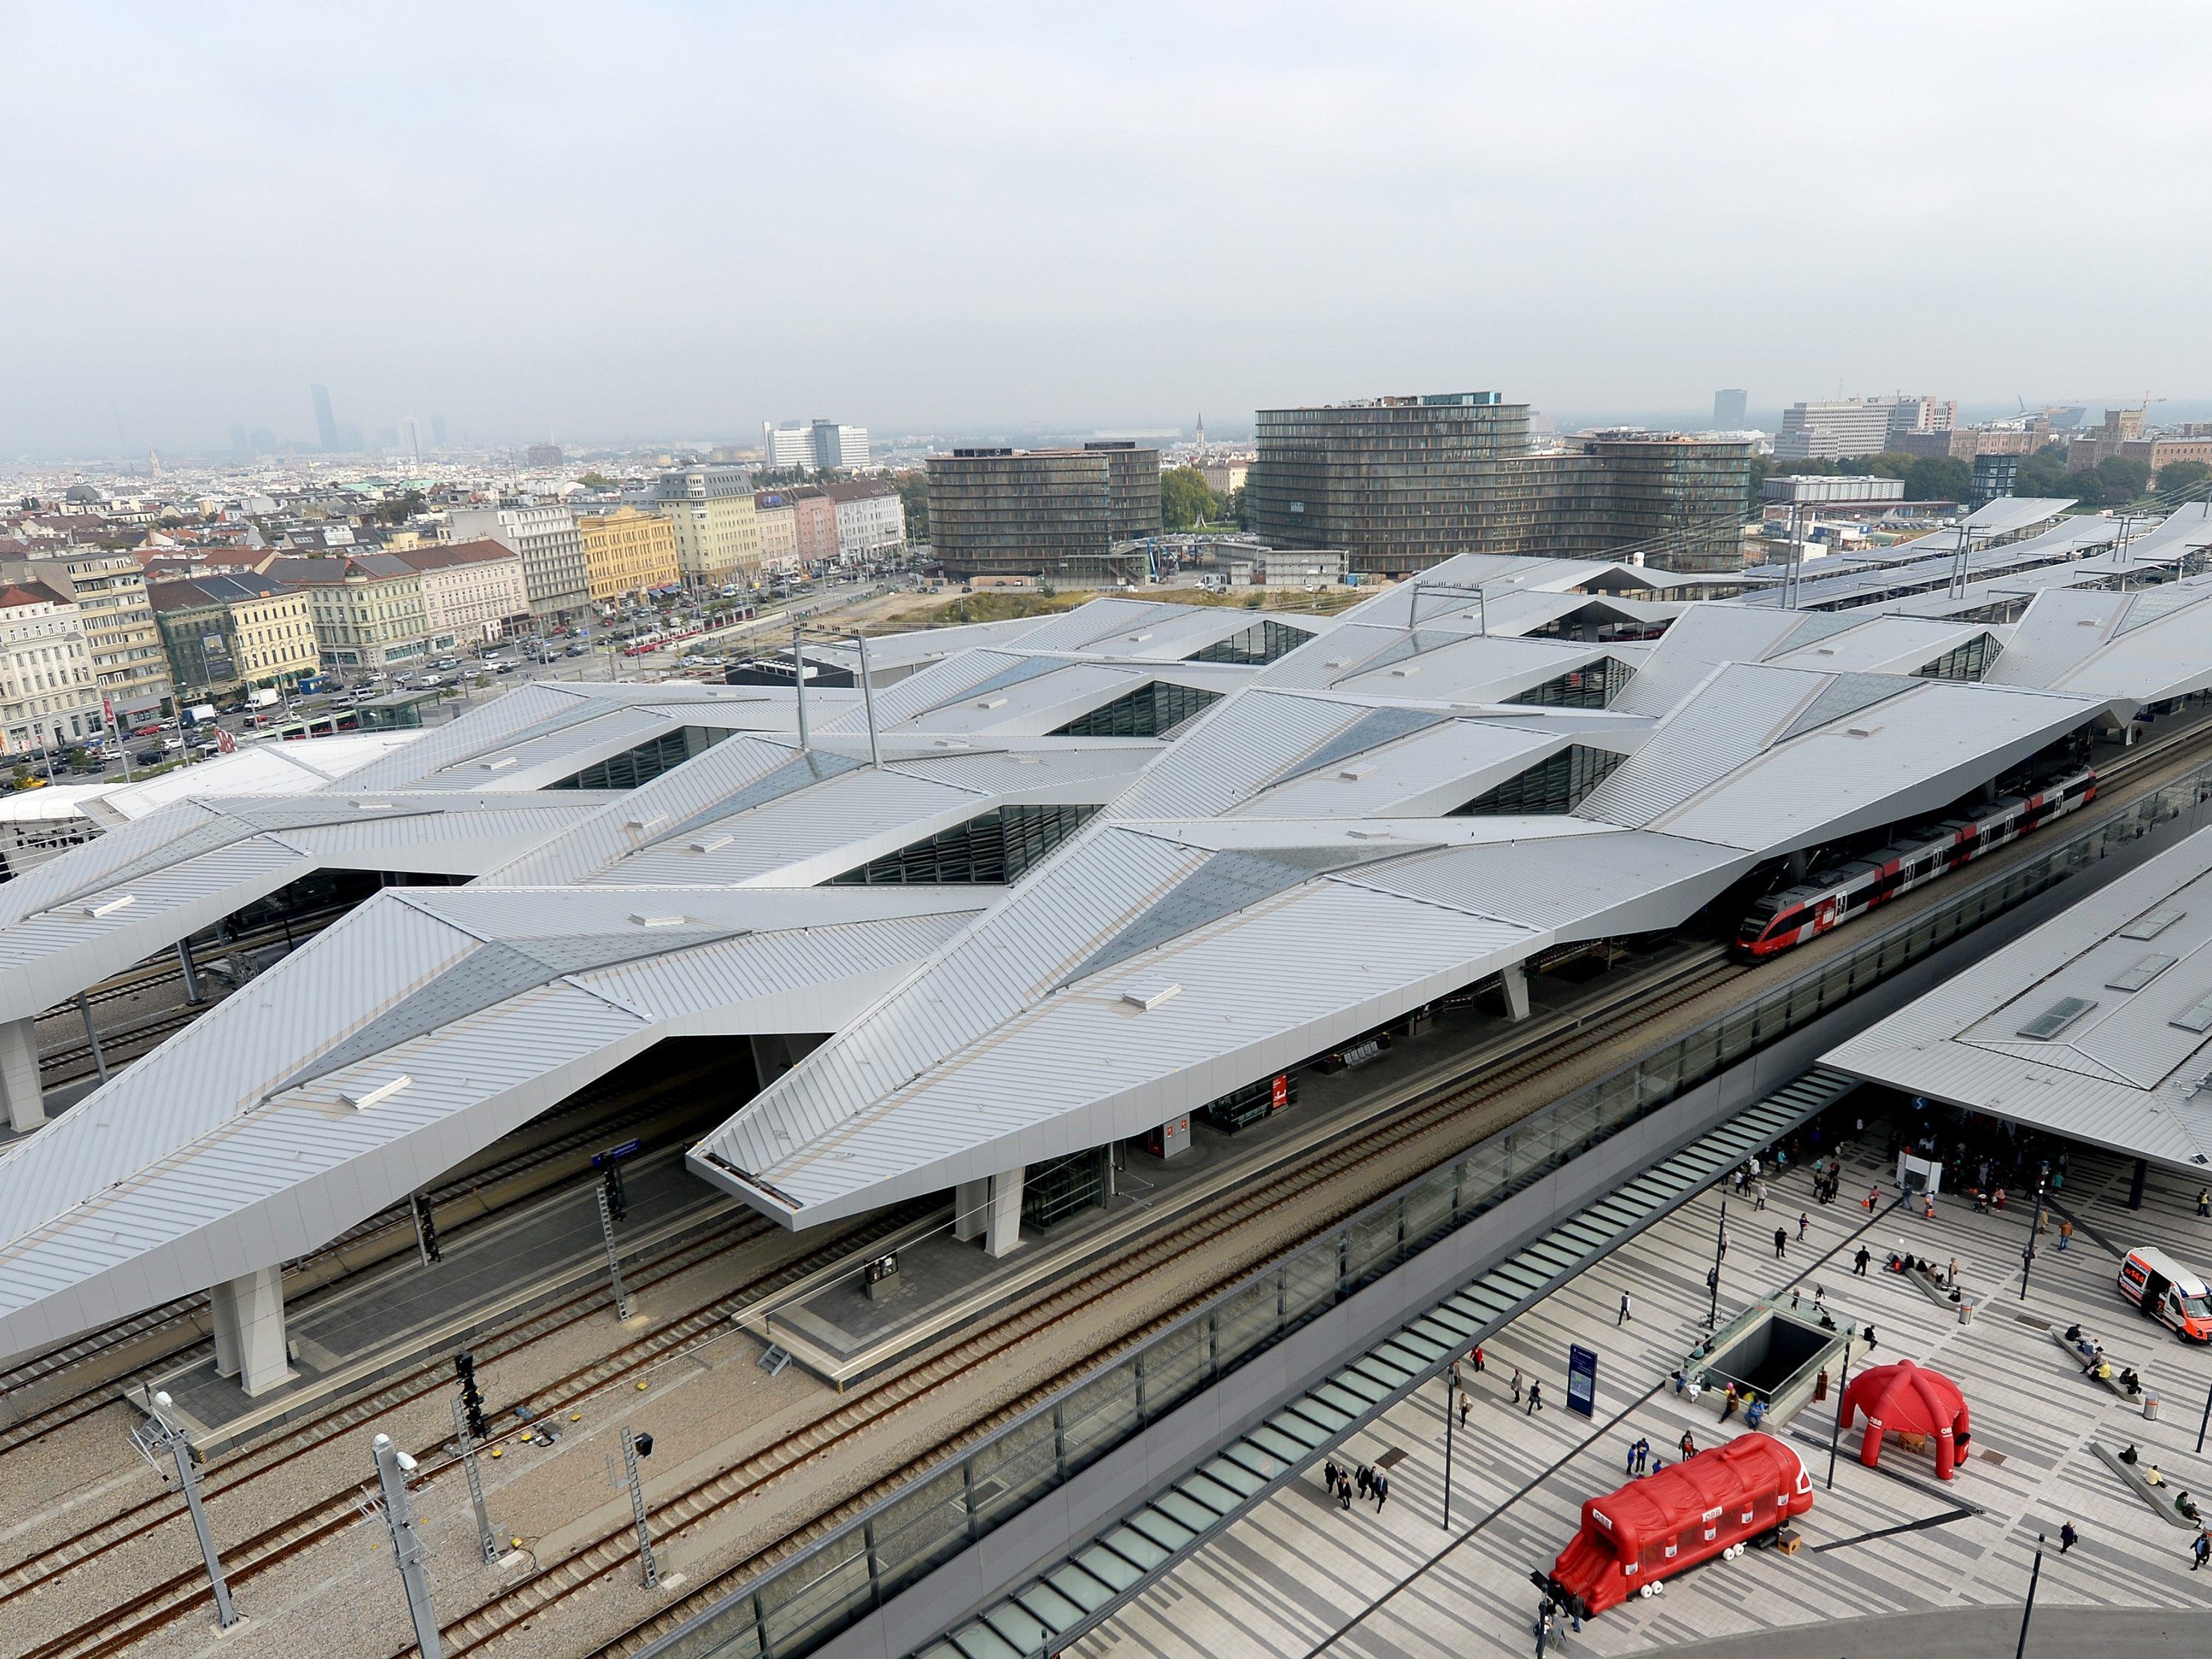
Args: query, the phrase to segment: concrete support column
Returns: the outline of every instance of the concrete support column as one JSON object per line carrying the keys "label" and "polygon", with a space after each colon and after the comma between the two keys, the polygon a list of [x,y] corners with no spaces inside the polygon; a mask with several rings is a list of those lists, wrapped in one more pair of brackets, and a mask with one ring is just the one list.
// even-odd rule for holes
{"label": "concrete support column", "polygon": [[34,1018],[27,1018],[0,1024],[0,1095],[4,1097],[10,1127],[19,1133],[34,1128],[46,1121],[40,1082]]}
{"label": "concrete support column", "polygon": [[290,1380],[280,1266],[271,1266],[215,1286],[211,1291],[217,1374],[237,1376],[242,1391],[251,1398]]}
{"label": "concrete support column", "polygon": [[993,1258],[1005,1257],[1018,1247],[1025,1171],[1023,1168],[991,1176],[988,1231],[984,1247],[986,1254]]}
{"label": "concrete support column", "polygon": [[956,1215],[952,1237],[960,1241],[973,1240],[982,1236],[985,1231],[989,1200],[989,1182],[986,1179],[959,1183],[956,1189]]}
{"label": "concrete support column", "polygon": [[1529,993],[1525,964],[1515,962],[1504,969],[1501,977],[1510,1018],[1516,1023],[1528,1018],[1531,1010]]}
{"label": "concrete support column", "polygon": [[2148,1173],[2148,1164],[2146,1159],[2139,1158],[2135,1163],[2127,1203],[2128,1209],[2139,1211],[2142,1206]]}

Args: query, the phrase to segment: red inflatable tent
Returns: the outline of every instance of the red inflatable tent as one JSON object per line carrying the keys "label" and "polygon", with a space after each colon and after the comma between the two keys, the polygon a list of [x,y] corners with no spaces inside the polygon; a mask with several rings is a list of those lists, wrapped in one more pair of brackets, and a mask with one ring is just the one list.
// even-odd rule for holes
{"label": "red inflatable tent", "polygon": [[1751,1432],[1583,1504],[1581,1531],[1558,1559],[1548,1585],[1559,1596],[1575,1598],[1583,1618],[1604,1612],[1651,1583],[1745,1544],[1813,1507],[1811,1481],[1796,1451],[1764,1432]]}
{"label": "red inflatable tent", "polygon": [[1948,1376],[1905,1360],[1865,1370],[1850,1382],[1839,1402],[1840,1423],[1848,1429],[1855,1409],[1863,1413],[1866,1425],[1859,1460],[1869,1468],[1877,1466],[1885,1432],[1922,1434],[1934,1440],[1936,1475],[1942,1480],[1953,1480],[1960,1450],[1969,1437],[1968,1411],[1960,1389]]}

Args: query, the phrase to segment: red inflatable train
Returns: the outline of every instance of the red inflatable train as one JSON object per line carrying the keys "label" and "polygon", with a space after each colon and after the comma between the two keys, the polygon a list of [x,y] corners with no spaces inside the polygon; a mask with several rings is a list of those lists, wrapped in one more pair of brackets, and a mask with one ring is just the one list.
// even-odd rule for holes
{"label": "red inflatable train", "polygon": [[1751,1432],[1583,1504],[1581,1530],[1558,1559],[1546,1587],[1586,1619],[1618,1605],[1644,1588],[1717,1556],[1738,1554],[1756,1536],[1775,1530],[1814,1505],[1810,1479],[1796,1451],[1769,1434]]}

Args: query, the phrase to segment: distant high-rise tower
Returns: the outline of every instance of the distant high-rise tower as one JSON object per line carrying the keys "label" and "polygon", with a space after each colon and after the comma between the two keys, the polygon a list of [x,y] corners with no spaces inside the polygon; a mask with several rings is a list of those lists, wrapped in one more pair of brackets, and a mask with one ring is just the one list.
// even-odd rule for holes
{"label": "distant high-rise tower", "polygon": [[313,384],[310,388],[316,419],[320,448],[326,452],[337,450],[339,435],[329,393],[326,387],[320,384]]}
{"label": "distant high-rise tower", "polygon": [[442,414],[434,414],[431,419],[431,430],[434,447],[441,451],[447,447],[447,437],[446,418]]}
{"label": "distant high-rise tower", "polygon": [[240,455],[250,455],[253,451],[247,430],[242,423],[233,423],[229,429],[230,447],[234,453]]}
{"label": "distant high-rise tower", "polygon": [[1712,423],[1717,431],[1735,431],[1745,429],[1747,422],[1747,392],[1743,389],[1723,389],[1714,394]]}

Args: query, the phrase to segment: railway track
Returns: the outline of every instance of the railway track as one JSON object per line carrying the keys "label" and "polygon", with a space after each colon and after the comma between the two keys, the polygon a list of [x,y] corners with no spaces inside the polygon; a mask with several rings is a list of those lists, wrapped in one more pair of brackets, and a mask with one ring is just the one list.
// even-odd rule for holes
{"label": "railway track", "polygon": [[[88,1387],[0,1429],[0,1457],[49,1437],[74,1423],[119,1403],[125,1376],[179,1358],[207,1338],[209,1297],[203,1293],[173,1302],[71,1342],[0,1373],[0,1399],[17,1395],[137,1344],[149,1348],[124,1374],[101,1377]],[[659,1097],[702,1075],[708,1067],[695,1067],[659,1082],[650,1097],[587,1091],[555,1117],[582,1116],[604,1105],[616,1108],[563,1134],[425,1190],[433,1208],[449,1212],[440,1218],[441,1231],[455,1228],[450,1207],[474,1200],[478,1220],[512,1206],[486,1202],[481,1193],[634,1131],[650,1136],[668,1120]],[[286,1292],[292,1298],[337,1282],[374,1261],[347,1263],[348,1256],[381,1235],[398,1237],[403,1250],[414,1236],[410,1207],[399,1204],[367,1218],[292,1266]],[[540,1185],[518,1195],[512,1202],[529,1201],[548,1189]],[[166,1346],[158,1338],[165,1328],[175,1335]]]}
{"label": "railway track", "polygon": [[[1496,1129],[1482,1109],[1580,1048],[1595,1048],[1757,969],[1729,961],[1717,945],[1678,962],[1674,976],[1648,994],[1632,994],[1504,1055],[1474,1080],[1437,1090],[1359,1138],[1272,1170],[1263,1185],[1206,1205],[1131,1253],[1112,1259],[958,1339],[910,1370],[834,1406],[790,1434],[654,1506],[655,1536],[667,1540],[755,1496],[802,1462],[841,1448],[967,1385],[1011,1348],[1054,1330],[1133,1283],[1206,1253],[1226,1261],[1224,1241],[1297,1205],[1303,1207],[1298,1237],[1267,1246],[1273,1255],[1336,1224],[1372,1195],[1354,1188],[1361,1173],[1413,1153],[1440,1164]],[[444,1627],[449,1654],[472,1654],[634,1563],[635,1548],[625,1525],[540,1568]],[[1053,1377],[945,1437],[898,1473],[836,1501],[778,1542],[779,1556],[1058,1386],[1185,1312],[1218,1287],[1208,1282],[1172,1308],[1071,1358]],[[729,1306],[769,1291],[771,1274],[682,1316],[538,1395],[554,1410],[694,1346],[726,1329]],[[27,1659],[94,1659],[118,1653],[210,1600],[196,1571],[184,1573],[33,1650]],[[225,1552],[233,1583],[251,1578],[358,1522],[357,1486],[349,1486]],[[758,1554],[708,1581],[603,1650],[628,1653],[775,1559]],[[2202,728],[2132,750],[2103,769],[2106,799],[2116,799],[2163,761],[2212,735]],[[0,1573],[0,1604],[116,1546],[83,1534],[58,1547],[47,1570],[28,1562]],[[325,1419],[340,1426],[445,1385],[443,1367],[426,1367]],[[787,1270],[805,1272],[862,1242],[848,1233]],[[216,1497],[305,1452],[303,1444],[216,1491]],[[422,1454],[426,1475],[450,1462],[435,1446]],[[285,1447],[330,1431],[321,1422],[286,1438]],[[144,1524],[161,1524],[182,1510],[165,1498],[166,1512]],[[102,1527],[135,1536],[114,1516]],[[528,1343],[505,1349],[478,1346],[495,1358]]]}
{"label": "railway track", "polygon": [[[610,1353],[532,1392],[527,1401],[536,1419],[580,1409],[594,1398],[728,1333],[732,1315],[751,1302],[848,1251],[890,1235],[932,1207],[925,1203],[888,1212],[824,1241],[816,1249],[694,1304]],[[453,1383],[451,1368],[443,1362],[422,1365],[293,1430],[242,1460],[221,1466],[202,1483],[210,1509],[325,1446],[332,1435],[443,1390]],[[27,1650],[22,1659],[97,1659],[119,1653],[213,1601],[204,1575],[196,1564]],[[185,1514],[181,1497],[165,1491],[0,1571],[0,1607],[33,1594]],[[353,1483],[223,1548],[224,1574],[234,1589],[361,1521],[362,1483]],[[510,1358],[606,1310],[606,1290],[596,1285],[472,1345],[481,1367]],[[781,1230],[764,1218],[745,1216],[678,1249],[628,1279],[634,1291],[647,1289],[720,1259]],[[458,1463],[449,1439],[424,1447],[416,1455],[423,1480]],[[519,1421],[499,1430],[483,1445],[499,1448],[537,1431]]]}

